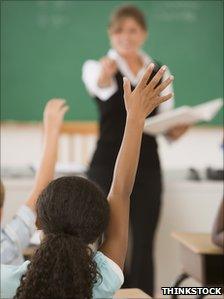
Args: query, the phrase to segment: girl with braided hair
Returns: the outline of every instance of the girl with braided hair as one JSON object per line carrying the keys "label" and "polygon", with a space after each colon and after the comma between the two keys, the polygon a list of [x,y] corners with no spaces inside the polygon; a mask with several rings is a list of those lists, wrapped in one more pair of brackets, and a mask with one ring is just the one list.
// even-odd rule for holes
{"label": "girl with braided hair", "polygon": [[[161,103],[171,98],[172,94],[160,96],[161,91],[165,89],[171,82],[173,78],[171,77],[158,85],[165,70],[163,66],[148,84],[148,79],[152,73],[154,65],[150,64],[135,90],[131,91],[130,81],[124,77],[124,97],[127,114],[125,129],[122,143],[116,161],[111,189],[107,198],[97,186],[89,180],[79,177],[62,177],[51,182],[39,196],[36,207],[37,215],[37,227],[43,231],[44,236],[39,248],[34,255],[31,261],[27,261],[19,267],[11,266],[5,266],[2,270],[2,297],[20,299],[51,299],[55,298],[70,299],[111,298],[123,283],[123,270],[127,248],[128,238],[130,196],[133,188],[139,157],[143,129],[146,116],[150,113]],[[105,232],[103,243],[95,253],[91,248],[91,244],[97,240]]]}

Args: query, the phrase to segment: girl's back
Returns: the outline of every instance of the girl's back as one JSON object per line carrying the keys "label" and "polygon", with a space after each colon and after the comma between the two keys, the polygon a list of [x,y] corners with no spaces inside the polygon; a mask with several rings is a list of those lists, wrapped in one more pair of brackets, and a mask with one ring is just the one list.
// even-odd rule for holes
{"label": "girl's back", "polygon": [[[97,281],[94,285],[92,290],[93,298],[112,298],[113,294],[120,288],[123,283],[124,279],[123,274],[119,266],[101,252],[97,251],[94,255],[93,260],[97,265],[97,269],[100,274],[98,277]],[[21,276],[25,274],[30,263],[31,262],[27,261],[20,266],[1,265],[1,298],[13,298],[20,283]],[[53,297],[56,294],[57,286],[52,291]],[[71,298],[77,298],[72,296]],[[31,298],[37,298],[36,296]],[[52,296],[48,298],[53,298]],[[51,274],[54,275],[54,273]]]}

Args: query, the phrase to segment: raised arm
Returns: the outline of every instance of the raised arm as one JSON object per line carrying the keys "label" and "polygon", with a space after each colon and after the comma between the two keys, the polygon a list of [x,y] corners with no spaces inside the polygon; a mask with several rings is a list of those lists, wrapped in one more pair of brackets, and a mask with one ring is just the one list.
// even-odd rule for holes
{"label": "raised arm", "polygon": [[34,186],[28,199],[25,204],[33,210],[35,210],[35,206],[37,199],[39,195],[42,191],[53,178],[55,165],[57,157],[58,142],[60,131],[64,116],[68,109],[65,100],[61,99],[51,99],[46,105],[44,112],[43,122],[44,126],[44,142],[42,156],[40,165],[36,175]]}
{"label": "raised arm", "polygon": [[138,163],[143,129],[146,116],[154,110],[158,105],[172,97],[172,93],[165,96],[160,96],[160,94],[172,81],[174,77],[170,77],[165,81],[155,88],[167,67],[163,66],[147,86],[147,82],[153,69],[154,65],[152,63],[147,69],[143,77],[133,92],[131,92],[131,88],[130,81],[125,78],[124,81],[124,97],[127,114],[125,130],[122,142],[115,166],[112,184],[108,197],[110,208],[110,219],[108,228],[105,234],[105,240],[100,249],[101,251],[115,262],[123,269],[127,250],[128,238],[129,214],[130,197],[131,195],[135,179]]}
{"label": "raised arm", "polygon": [[1,261],[5,264],[17,264],[23,262],[22,249],[28,246],[31,237],[35,230],[35,206],[38,196],[48,183],[53,177],[57,154],[58,141],[60,130],[64,115],[68,108],[65,104],[65,100],[55,99],[48,102],[45,108],[44,115],[44,144],[40,166],[37,172],[34,185],[30,195],[27,200],[24,206],[20,208],[14,218],[6,226],[1,233]]}

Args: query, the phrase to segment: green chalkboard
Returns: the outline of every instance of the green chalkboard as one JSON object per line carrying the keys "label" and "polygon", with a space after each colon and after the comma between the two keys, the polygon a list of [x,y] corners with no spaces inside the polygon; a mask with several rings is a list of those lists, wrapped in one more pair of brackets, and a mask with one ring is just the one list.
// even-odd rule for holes
{"label": "green chalkboard", "polygon": [[[108,17],[112,9],[127,1],[1,1],[1,112],[3,120],[19,120],[24,121],[41,119],[43,106],[48,99],[54,97],[62,97],[67,99],[71,109],[66,119],[73,120],[97,120],[97,113],[95,105],[85,90],[81,77],[82,64],[89,58],[97,59],[106,54],[109,47],[107,32]],[[192,105],[223,96],[223,1],[175,1],[133,1],[127,2],[137,5],[145,12],[149,26],[149,37],[144,49],[154,58],[168,65],[175,76],[175,82],[176,106],[187,105]],[[222,120],[222,112],[213,120],[212,124],[220,124]]]}

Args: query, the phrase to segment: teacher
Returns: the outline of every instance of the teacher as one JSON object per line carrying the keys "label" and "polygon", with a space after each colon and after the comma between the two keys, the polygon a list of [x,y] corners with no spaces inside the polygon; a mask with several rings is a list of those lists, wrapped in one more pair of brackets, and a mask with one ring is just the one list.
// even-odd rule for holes
{"label": "teacher", "polygon": [[[121,143],[125,125],[126,113],[123,97],[123,76],[127,77],[130,81],[133,89],[137,84],[150,62],[155,63],[154,75],[161,65],[155,61],[141,49],[147,37],[147,26],[144,16],[140,10],[134,6],[126,5],[119,8],[112,13],[109,24],[108,31],[111,47],[106,56],[98,61],[89,60],[84,63],[82,76],[85,86],[90,94],[95,100],[99,111],[100,119],[100,133],[96,148],[89,168],[88,175],[89,179],[93,180],[108,194],[115,162]],[[156,138],[153,136],[143,134],[140,157],[135,184],[131,198],[130,220],[132,240],[131,260],[129,265],[129,269],[125,273],[125,281],[124,286],[138,288],[153,296],[153,287],[154,283],[153,276],[153,243],[155,232],[157,226],[161,203],[162,185],[160,163],[158,154]],[[174,98],[160,105],[150,116],[172,109],[174,105]],[[183,134],[186,129],[185,127],[179,127],[171,130],[167,134],[169,138],[176,139]],[[170,76],[170,72],[167,67],[162,80],[164,80]],[[168,86],[164,94],[172,93],[172,86]]]}

